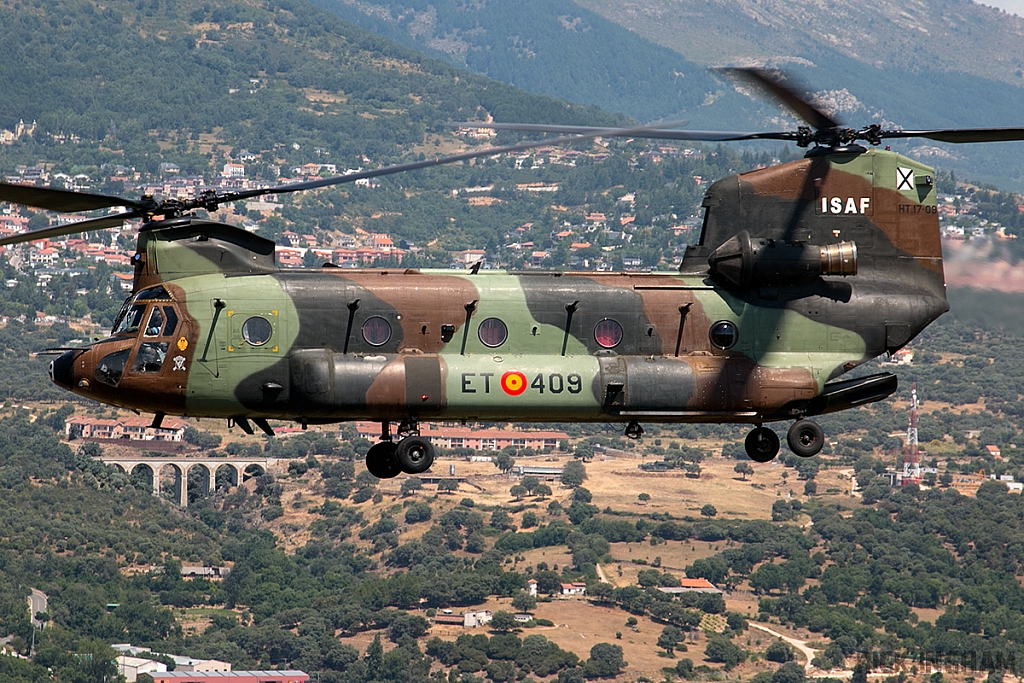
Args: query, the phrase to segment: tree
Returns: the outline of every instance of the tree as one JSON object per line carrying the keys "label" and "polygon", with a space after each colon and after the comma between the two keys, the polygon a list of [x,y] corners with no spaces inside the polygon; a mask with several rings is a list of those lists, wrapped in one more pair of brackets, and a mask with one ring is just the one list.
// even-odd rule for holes
{"label": "tree", "polygon": [[598,643],[591,648],[590,657],[585,664],[584,671],[585,678],[611,678],[617,676],[627,664],[624,659],[621,646],[604,643]]}
{"label": "tree", "polygon": [[438,480],[437,488],[439,492],[443,492],[452,493],[458,490],[459,486],[458,480],[454,479],[446,479]]}
{"label": "tree", "polygon": [[776,640],[769,645],[765,652],[765,658],[769,661],[784,663],[792,661],[794,657],[793,649],[785,642],[781,640]]}
{"label": "tree", "polygon": [[405,521],[408,525],[431,520],[432,512],[430,505],[421,501],[415,501],[405,510]]}
{"label": "tree", "polygon": [[586,469],[582,462],[574,461],[567,462],[562,470],[561,479],[562,484],[570,488],[575,488],[581,486],[583,482],[587,479]]}
{"label": "tree", "polygon": [[501,472],[506,474],[512,470],[515,465],[515,461],[511,453],[506,449],[502,449],[497,455],[492,457],[492,462]]}
{"label": "tree", "polygon": [[651,500],[650,494],[643,492],[638,495],[638,502],[645,504]]}
{"label": "tree", "polygon": [[512,613],[502,610],[500,610],[493,613],[490,623],[491,629],[502,632],[506,632],[514,630],[517,625],[514,617]]}
{"label": "tree", "polygon": [[694,665],[692,659],[686,658],[682,658],[677,663],[675,667],[675,674],[684,679],[688,679],[692,677],[694,672]]}
{"label": "tree", "polygon": [[774,672],[771,679],[772,683],[803,683],[806,675],[804,667],[794,662],[790,662],[782,665]]}
{"label": "tree", "polygon": [[522,499],[528,492],[525,486],[521,484],[516,484],[511,486],[509,491],[512,496],[518,501]]}
{"label": "tree", "polygon": [[591,444],[587,442],[581,442],[576,445],[574,452],[574,457],[585,462],[589,461],[593,458],[594,454],[593,448]]}
{"label": "tree", "polygon": [[407,477],[402,483],[400,488],[402,495],[408,495],[423,488],[423,483],[421,479],[417,477]]}
{"label": "tree", "polygon": [[511,603],[512,607],[517,610],[523,612],[530,612],[536,607],[537,601],[536,597],[524,591],[521,591],[513,596]]}
{"label": "tree", "polygon": [[752,466],[749,462],[738,462],[734,468],[735,472],[741,475],[744,482],[748,476],[752,476],[755,472],[754,468]]}
{"label": "tree", "polygon": [[664,627],[657,641],[657,646],[665,650],[667,654],[672,655],[677,644],[683,639],[682,632],[676,627],[671,625]]}
{"label": "tree", "polygon": [[710,639],[705,648],[705,659],[712,662],[724,663],[726,670],[733,668],[745,659],[745,655],[739,647],[724,637],[718,636]]}
{"label": "tree", "polygon": [[701,507],[700,513],[701,515],[709,518],[713,517],[717,515],[717,510],[715,506],[709,503]]}
{"label": "tree", "polygon": [[493,527],[501,530],[505,530],[511,528],[513,524],[513,520],[507,511],[501,508],[497,508],[492,512],[490,523]]}
{"label": "tree", "polygon": [[542,499],[545,498],[553,493],[551,488],[546,484],[540,483],[534,488],[533,494],[537,497]]}
{"label": "tree", "polygon": [[592,494],[587,488],[580,486],[572,490],[571,498],[573,502],[584,503],[592,503]]}

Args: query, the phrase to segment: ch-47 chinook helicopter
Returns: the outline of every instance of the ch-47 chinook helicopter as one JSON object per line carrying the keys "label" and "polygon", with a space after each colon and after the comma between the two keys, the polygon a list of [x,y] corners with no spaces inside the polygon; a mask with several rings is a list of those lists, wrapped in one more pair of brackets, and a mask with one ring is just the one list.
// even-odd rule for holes
{"label": "ch-47 chinook helicopter", "polygon": [[[271,435],[270,419],[322,424],[358,419],[382,422],[382,439],[367,452],[366,468],[378,478],[425,471],[434,460],[434,447],[417,432],[419,420],[552,421],[623,422],[628,436],[640,436],[640,422],[739,422],[754,425],[744,444],[754,461],[767,462],[778,454],[781,440],[765,423],[793,420],[787,442],[797,456],[813,456],[823,447],[823,432],[810,417],[884,399],[897,389],[897,377],[886,373],[843,379],[842,375],[865,362],[900,348],[947,310],[933,169],[878,146],[883,139],[916,137],[958,143],[1024,139],[1024,129],[883,130],[878,124],[858,130],[843,127],[773,76],[758,70],[740,72],[782,100],[810,125],[791,132],[729,133],[650,127],[620,129],[504,124],[470,124],[563,134],[558,139],[473,150],[463,154],[295,184],[235,192],[209,192],[188,200],[132,199],[0,183],[0,200],[67,213],[121,206],[125,212],[0,239],[0,246],[106,228],[140,217],[133,290],[107,338],[64,352],[51,363],[52,382],[81,396],[154,415],[155,426],[167,415],[227,418],[251,435],[254,425]],[[701,241],[687,250],[678,272],[632,273],[281,269],[275,266],[273,242],[232,226],[198,218],[193,212],[261,195],[296,192],[430,166],[600,136],[712,141],[783,140],[809,149],[804,159],[724,178],[708,188]]]}

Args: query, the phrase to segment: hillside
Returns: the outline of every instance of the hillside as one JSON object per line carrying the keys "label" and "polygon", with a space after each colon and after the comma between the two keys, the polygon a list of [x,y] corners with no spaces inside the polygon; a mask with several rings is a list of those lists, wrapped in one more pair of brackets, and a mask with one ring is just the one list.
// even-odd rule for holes
{"label": "hillside", "polygon": [[233,151],[249,150],[263,165],[268,179],[277,179],[272,168],[306,159],[310,149],[338,164],[359,165],[363,157],[380,162],[423,142],[426,132],[447,132],[446,122],[487,114],[516,120],[530,115],[567,122],[615,121],[598,110],[540,97],[456,69],[378,37],[301,1],[216,3],[187,0],[140,5],[124,0],[106,2],[41,0],[29,6],[8,0],[0,3],[0,43],[5,67],[0,74],[4,102],[0,110],[0,129],[13,130],[20,120],[39,123],[32,137],[0,149],[0,168],[9,173],[18,164],[65,159],[88,167],[102,161],[156,173],[160,163],[171,162],[193,174]]}
{"label": "hillside", "polygon": [[968,0],[939,0],[925,4],[878,0],[867,2],[837,0],[824,4],[810,0],[713,0],[698,3],[691,0],[644,0],[640,2],[621,2],[609,0],[576,0],[578,4],[658,44],[670,48],[696,63],[710,65],[733,64],[742,59],[781,66],[802,60],[806,53],[830,50],[863,64],[879,68],[899,68],[913,73],[931,70],[963,73],[1020,87],[1024,85],[1024,55],[1020,50],[1024,37],[1024,18]]}
{"label": "hillside", "polygon": [[453,0],[429,3],[340,0],[313,0],[316,4],[381,35],[464,68],[533,92],[552,95],[626,114],[643,121],[673,118],[684,112],[689,116],[700,109],[708,94],[721,86],[701,65],[681,56],[678,52],[656,45],[569,0],[528,0],[512,3],[487,2],[470,5]]}
{"label": "hillside", "polygon": [[[597,0],[574,2],[478,3],[359,0],[315,0],[320,5],[375,32],[458,65],[531,90],[592,104],[641,119],[687,120],[693,128],[761,130],[796,125],[789,113],[704,70],[709,67],[763,64],[792,71],[812,89],[824,105],[854,127],[877,122],[903,128],[1012,126],[1022,124],[1019,113],[1024,107],[1024,20],[963,0],[946,0],[911,10],[889,1],[827,3],[766,1],[693,3],[665,0],[625,3]],[[1024,186],[1017,145],[959,146],[900,143],[893,148],[912,151],[940,167],[1010,189]]]}

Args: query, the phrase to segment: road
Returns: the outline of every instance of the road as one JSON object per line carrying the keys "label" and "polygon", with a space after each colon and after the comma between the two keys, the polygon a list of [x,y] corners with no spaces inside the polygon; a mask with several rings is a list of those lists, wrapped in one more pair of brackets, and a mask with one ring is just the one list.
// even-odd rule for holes
{"label": "road", "polygon": [[748,622],[750,627],[761,630],[779,638],[791,645],[802,653],[806,659],[805,671],[809,671],[812,667],[811,662],[819,651],[809,647],[805,641],[801,641],[784,635],[774,630],[760,624],[752,622]]}
{"label": "road", "polygon": [[31,593],[28,597],[28,604],[30,612],[30,616],[33,626],[38,629],[42,629],[45,625],[45,623],[36,619],[36,614],[41,612],[44,613],[48,612],[48,597],[43,593],[36,589],[31,589]]}

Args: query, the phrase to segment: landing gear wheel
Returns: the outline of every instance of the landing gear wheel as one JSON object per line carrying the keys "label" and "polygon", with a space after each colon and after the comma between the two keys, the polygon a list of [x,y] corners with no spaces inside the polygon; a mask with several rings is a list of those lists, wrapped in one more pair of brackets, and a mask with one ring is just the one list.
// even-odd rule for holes
{"label": "landing gear wheel", "polygon": [[747,455],[753,460],[760,463],[765,463],[774,459],[779,452],[780,448],[780,440],[773,430],[762,426],[751,430],[746,437],[744,444]]}
{"label": "landing gear wheel", "polygon": [[367,470],[374,476],[380,479],[386,479],[396,477],[401,471],[396,455],[398,445],[389,441],[384,441],[371,446],[366,455],[365,462]]}
{"label": "landing gear wheel", "polygon": [[430,468],[434,460],[434,447],[428,439],[420,436],[410,436],[403,439],[398,443],[395,457],[398,467],[407,474],[419,474]]}
{"label": "landing gear wheel", "polygon": [[787,443],[791,451],[799,457],[811,457],[820,452],[824,443],[823,429],[815,421],[804,419],[796,422],[790,427],[787,436]]}

